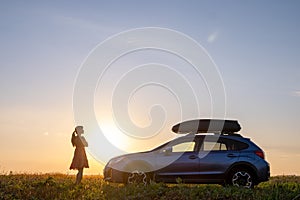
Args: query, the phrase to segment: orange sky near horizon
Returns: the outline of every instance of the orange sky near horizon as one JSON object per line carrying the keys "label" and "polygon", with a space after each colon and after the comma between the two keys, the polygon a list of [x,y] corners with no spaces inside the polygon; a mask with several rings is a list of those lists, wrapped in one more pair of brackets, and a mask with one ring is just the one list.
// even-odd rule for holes
{"label": "orange sky near horizon", "polygon": [[[0,152],[1,161],[0,168],[0,172],[3,174],[7,174],[11,171],[14,173],[52,173],[75,174],[77,170],[68,170],[73,157],[74,149],[71,144],[70,140],[72,129],[68,128],[69,132],[42,132],[33,138],[24,137],[24,138],[19,135],[18,138],[20,143],[16,144],[15,148],[11,148],[15,142],[7,141],[9,145],[9,149]],[[270,149],[263,141],[249,135],[244,135],[242,130],[242,136],[249,137],[265,151],[266,159],[270,164],[271,170],[271,176],[282,175],[300,175],[300,170],[297,163],[299,160],[299,154],[289,153],[274,149]],[[94,159],[87,149],[87,154],[89,162],[90,168],[84,170],[84,174],[102,175],[104,164]],[[163,143],[164,142],[157,141],[157,143],[152,144],[153,148]],[[134,149],[146,150],[150,150],[140,147]],[[6,147],[2,145],[2,150]]]}

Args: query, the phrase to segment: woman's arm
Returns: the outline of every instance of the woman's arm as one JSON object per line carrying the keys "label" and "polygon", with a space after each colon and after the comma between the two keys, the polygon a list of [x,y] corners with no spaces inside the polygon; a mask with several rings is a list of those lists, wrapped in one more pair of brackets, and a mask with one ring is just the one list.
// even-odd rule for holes
{"label": "woman's arm", "polygon": [[83,146],[88,147],[88,143],[84,137],[82,135],[81,139]]}

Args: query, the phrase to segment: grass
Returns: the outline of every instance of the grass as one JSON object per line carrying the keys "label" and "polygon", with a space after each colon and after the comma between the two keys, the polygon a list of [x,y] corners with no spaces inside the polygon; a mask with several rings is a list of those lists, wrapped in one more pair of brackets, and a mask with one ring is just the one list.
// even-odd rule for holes
{"label": "grass", "polygon": [[202,185],[174,184],[172,185],[160,183],[154,183],[146,186],[140,185],[129,185],[125,186],[121,184],[113,184],[103,181],[102,176],[85,176],[81,185],[74,185],[75,176],[71,175],[55,174],[12,174],[8,175],[0,175],[0,199],[22,199],[26,200],[51,199],[112,199],[120,200],[139,199],[147,200],[164,199],[180,200],[189,199],[223,200],[240,199],[254,199],[252,200],[268,199],[273,200],[300,199],[300,177],[296,176],[280,176],[272,177],[270,181],[262,183],[253,189],[244,189],[233,187],[222,187],[218,185]]}

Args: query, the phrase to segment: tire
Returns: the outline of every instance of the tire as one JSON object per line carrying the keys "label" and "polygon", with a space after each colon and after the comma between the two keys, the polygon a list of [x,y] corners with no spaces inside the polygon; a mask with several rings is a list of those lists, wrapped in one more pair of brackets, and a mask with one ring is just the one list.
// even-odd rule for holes
{"label": "tire", "polygon": [[234,168],[229,174],[229,178],[228,176],[227,182],[228,184],[233,186],[247,188],[253,188],[255,184],[255,179],[253,174],[250,170],[241,168]]}
{"label": "tire", "polygon": [[126,183],[129,184],[142,184],[146,185],[150,183],[152,179],[151,173],[146,173],[142,171],[136,170],[132,171],[132,172],[127,174],[126,179]]}

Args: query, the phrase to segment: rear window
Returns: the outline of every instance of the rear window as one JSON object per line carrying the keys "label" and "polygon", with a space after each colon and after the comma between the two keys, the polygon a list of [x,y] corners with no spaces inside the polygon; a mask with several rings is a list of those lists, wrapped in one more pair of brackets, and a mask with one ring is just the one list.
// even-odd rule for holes
{"label": "rear window", "polygon": [[237,151],[242,150],[248,148],[249,145],[245,143],[238,141],[227,139],[225,140],[224,140],[226,144],[227,148],[227,150],[232,150]]}

